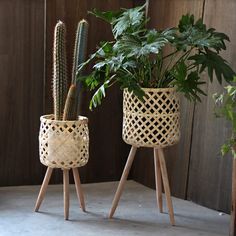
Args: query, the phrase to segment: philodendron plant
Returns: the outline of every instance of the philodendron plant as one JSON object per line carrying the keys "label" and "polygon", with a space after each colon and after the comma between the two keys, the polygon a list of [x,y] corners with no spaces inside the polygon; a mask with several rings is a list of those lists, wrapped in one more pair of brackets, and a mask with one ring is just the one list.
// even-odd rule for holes
{"label": "philodendron plant", "polygon": [[110,24],[114,39],[112,41],[102,42],[96,52],[84,63],[80,65],[79,71],[93,60],[93,70],[91,74],[83,78],[86,85],[92,90],[96,90],[90,103],[90,109],[100,104],[103,97],[105,97],[105,90],[117,82],[122,90],[126,88],[131,91],[142,100],[145,94],[142,88],[157,88],[176,87],[177,91],[181,92],[189,99],[193,101],[200,101],[200,95],[206,95],[200,86],[205,83],[200,76],[202,72],[206,70],[208,74],[208,78],[213,82],[214,75],[221,85],[223,79],[230,82],[235,74],[227,62],[219,55],[221,50],[226,50],[225,41],[230,41],[226,34],[218,32],[213,28],[207,28],[201,19],[195,21],[194,16],[188,14],[182,16],[176,28],[168,28],[163,30],[149,29],[147,27],[148,20],[145,15],[145,4],[144,6],[128,9],[122,9],[116,12],[109,11],[105,12],[94,10],[92,14]]}
{"label": "philodendron plant", "polygon": [[230,151],[231,151],[234,157],[236,158],[236,77],[234,77],[234,83],[225,87],[225,92],[221,94],[214,94],[214,98],[216,102],[216,110],[215,112],[218,117],[223,117],[231,123],[232,127],[232,133],[231,137],[226,143],[222,145],[221,150],[222,155],[224,155]]}

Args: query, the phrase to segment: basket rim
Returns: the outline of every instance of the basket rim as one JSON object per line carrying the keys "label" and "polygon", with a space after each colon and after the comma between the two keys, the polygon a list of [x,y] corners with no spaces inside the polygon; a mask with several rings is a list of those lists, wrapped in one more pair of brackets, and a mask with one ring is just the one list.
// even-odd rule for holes
{"label": "basket rim", "polygon": [[55,114],[48,114],[40,116],[40,121],[48,121],[60,124],[77,124],[75,123],[82,124],[87,124],[88,122],[88,118],[84,116],[80,116],[79,114],[78,118],[80,119],[76,120],[71,120],[73,121],[67,120],[55,120],[53,119],[54,115]]}
{"label": "basket rim", "polygon": [[[164,91],[170,91],[177,92],[177,88],[176,87],[164,88],[149,88],[141,87],[142,90],[146,92],[156,92],[161,91],[159,92]],[[129,92],[127,88],[125,88],[124,91],[129,93],[133,93],[131,92]]]}

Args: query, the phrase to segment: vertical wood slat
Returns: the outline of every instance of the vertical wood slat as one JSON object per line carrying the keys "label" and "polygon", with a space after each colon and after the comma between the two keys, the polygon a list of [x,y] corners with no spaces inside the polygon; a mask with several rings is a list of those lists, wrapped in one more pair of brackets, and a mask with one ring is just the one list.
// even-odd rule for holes
{"label": "vertical wood slat", "polygon": [[[171,188],[173,195],[178,197],[185,198],[188,178],[188,172],[190,152],[193,116],[194,106],[183,98],[181,101],[181,132],[182,134],[180,143],[166,150],[166,158]],[[204,0],[188,1],[190,0],[150,0],[149,5],[150,27],[161,29],[168,27],[173,27],[177,25],[180,17],[188,12],[192,13],[198,18],[202,16],[202,13]],[[151,150],[144,149],[138,153],[136,159],[135,157],[133,172],[133,178],[137,181],[142,183],[150,187],[154,188],[155,184],[154,179],[154,165]]]}
{"label": "vertical wood slat", "polygon": [[[223,158],[221,156],[220,151],[220,147],[231,134],[231,128],[227,122],[223,119],[216,119],[213,113],[214,103],[212,98],[212,94],[217,92],[219,93],[223,91],[223,88],[219,85],[217,81],[212,84],[207,84],[204,88],[208,96],[203,99],[201,104],[196,106],[193,130],[192,148],[190,166],[189,172],[188,199],[211,208],[223,211],[229,212],[231,195],[231,181],[232,159],[229,155]],[[207,25],[215,28],[219,31],[224,32],[229,35],[231,40],[230,44],[227,44],[227,51],[222,54],[231,64],[236,71],[236,29],[234,25],[236,21],[236,17],[235,13],[236,9],[236,3],[234,0],[230,0],[226,2],[219,0],[205,0],[204,17],[204,21]]]}
{"label": "vertical wood slat", "polygon": [[44,174],[44,167],[39,163],[38,152],[38,140],[39,118],[43,111],[43,80],[44,50],[44,0],[27,0],[23,1],[13,0],[2,0],[0,3],[0,65],[1,81],[0,104],[1,109],[0,116],[0,129],[1,133],[0,142],[0,186],[18,185],[27,184],[39,184]]}

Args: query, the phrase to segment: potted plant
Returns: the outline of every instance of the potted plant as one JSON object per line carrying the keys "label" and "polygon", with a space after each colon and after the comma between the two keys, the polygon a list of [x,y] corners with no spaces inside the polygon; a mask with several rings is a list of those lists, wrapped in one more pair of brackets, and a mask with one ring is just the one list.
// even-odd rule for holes
{"label": "potted plant", "polygon": [[93,72],[82,79],[86,86],[92,90],[96,90],[90,102],[90,109],[97,107],[105,96],[108,88],[115,84],[119,85],[124,92],[123,98],[123,138],[125,142],[132,145],[130,153],[113,201],[110,217],[114,214],[133,160],[137,147],[154,147],[154,159],[156,179],[157,199],[161,213],[162,211],[161,179],[162,179],[167,200],[171,224],[175,225],[167,172],[162,148],[177,143],[180,137],[179,112],[179,92],[193,102],[200,101],[200,96],[205,95],[202,86],[205,82],[200,76],[203,71],[207,71],[209,80],[213,81],[215,75],[220,84],[223,79],[230,83],[235,73],[224,59],[219,55],[221,51],[226,49],[225,41],[229,41],[228,36],[212,28],[208,29],[201,19],[195,21],[194,15],[183,15],[176,28],[168,28],[163,30],[147,29],[148,20],[145,14],[145,5],[130,9],[122,9],[116,12],[109,11],[105,12],[94,10],[92,14],[110,24],[114,39],[112,41],[102,42],[95,53],[84,63],[79,66],[78,72],[93,61]]}
{"label": "potted plant", "polygon": [[91,74],[82,78],[86,86],[92,90],[96,90],[90,102],[90,110],[101,104],[102,99],[106,94],[106,89],[117,83],[124,92],[124,98],[123,109],[124,113],[123,128],[123,137],[126,142],[138,146],[158,146],[162,147],[172,145],[178,141],[180,135],[179,128],[179,102],[178,93],[181,92],[191,101],[200,101],[200,95],[206,95],[201,87],[206,82],[199,77],[203,71],[207,71],[209,80],[213,82],[214,74],[221,85],[223,79],[230,83],[235,73],[224,59],[219,54],[221,51],[226,49],[225,41],[229,41],[228,36],[223,33],[217,32],[212,27],[208,29],[201,19],[195,21],[194,16],[189,14],[182,16],[177,27],[163,30],[150,29],[146,28],[148,20],[145,14],[145,4],[144,6],[128,9],[122,9],[116,12],[102,12],[95,10],[91,13],[97,17],[109,23],[114,37],[113,41],[101,42],[100,47],[85,63],[81,64],[78,71],[82,70],[89,62],[94,62],[93,69]]}
{"label": "potted plant", "polygon": [[216,112],[217,117],[223,117],[231,123],[232,129],[232,135],[226,143],[222,145],[221,150],[222,155],[224,155],[231,151],[233,158],[232,179],[232,198],[231,217],[230,232],[230,236],[235,236],[236,234],[236,84],[235,86],[236,80],[236,76],[234,79],[234,84],[226,86],[225,89],[225,93],[218,95],[219,94],[214,94],[214,98],[216,102]]}
{"label": "potted plant", "polygon": [[69,170],[72,168],[78,197],[80,200],[81,207],[85,212],[85,207],[82,190],[81,190],[79,174],[77,168],[86,165],[88,161],[89,142],[88,119],[85,117],[78,115],[78,101],[80,82],[76,80],[78,65],[84,62],[88,29],[88,22],[82,19],[78,24],[76,36],[73,62],[72,77],[71,84],[68,90],[67,85],[67,78],[66,47],[65,43],[66,37],[66,28],[64,23],[60,21],[56,24],[54,34],[53,57],[53,75],[52,86],[53,94],[54,114],[46,115],[41,116],[40,121],[41,121],[39,137],[40,160],[42,164],[48,167],[35,207],[35,211],[38,211],[45,194],[52,172],[53,168],[61,168],[63,171],[64,193],[64,214],[66,221],[69,216]]}

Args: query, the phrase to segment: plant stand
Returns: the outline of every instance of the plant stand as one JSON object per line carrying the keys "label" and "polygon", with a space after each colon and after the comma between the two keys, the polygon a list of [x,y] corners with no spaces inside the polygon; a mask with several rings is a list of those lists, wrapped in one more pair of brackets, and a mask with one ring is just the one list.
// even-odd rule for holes
{"label": "plant stand", "polygon": [[[69,216],[69,171],[68,169],[64,169],[63,172],[63,182],[64,202],[64,216],[65,220],[68,220]],[[38,196],[35,206],[35,212],[38,212],[42,202],[45,196],[48,185],[52,174],[53,168],[48,167]],[[85,205],[83,193],[81,186],[81,184],[78,170],[77,168],[73,168],[72,170],[76,189],[77,196],[80,204],[81,209],[85,212]]]}
{"label": "plant stand", "polygon": [[72,169],[77,194],[80,204],[82,210],[85,211],[85,206],[83,192],[81,186],[80,178],[79,173],[77,167],[81,167],[87,164],[89,156],[89,140],[88,119],[85,117],[79,115],[78,120],[72,121],[62,121],[54,120],[52,115],[45,115],[40,118],[41,122],[39,137],[40,157],[41,163],[48,167],[36,202],[35,209],[36,213],[38,211],[43,200],[54,168],[58,168],[62,169],[63,173],[63,181],[64,203],[64,217],[67,221],[69,217],[69,170]]}
{"label": "plant stand", "polygon": [[[162,181],[163,179],[163,184],[166,197],[167,205],[169,213],[170,221],[171,225],[175,225],[175,223],[173,207],[170,190],[168,177],[166,165],[164,155],[163,149],[161,148],[153,148],[154,152],[154,160],[155,172],[156,192],[157,204],[158,204],[160,212],[161,213],[163,212],[162,191]],[[132,145],[125,167],[123,171],[123,173],[113,200],[112,205],[109,216],[109,218],[112,218],[118,205],[120,198],[124,188],[125,181],[126,181],[133,162],[137,149],[137,147],[133,146]]]}
{"label": "plant stand", "polygon": [[174,213],[173,208],[166,165],[164,155],[163,148],[176,144],[179,140],[180,136],[180,103],[178,94],[174,88],[142,88],[145,92],[144,101],[140,101],[134,94],[125,89],[123,96],[123,133],[122,131],[123,140],[128,144],[132,146],[119,184],[114,198],[109,216],[110,219],[114,214],[123,190],[125,182],[128,176],[131,167],[138,147],[144,147],[153,148],[154,152],[155,179],[156,185],[156,196],[158,205],[161,213],[163,212],[162,193],[162,181],[164,187],[171,224],[175,225]]}

